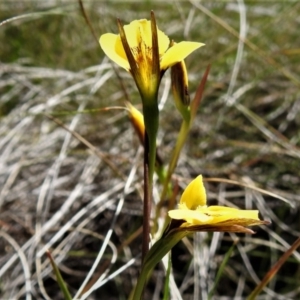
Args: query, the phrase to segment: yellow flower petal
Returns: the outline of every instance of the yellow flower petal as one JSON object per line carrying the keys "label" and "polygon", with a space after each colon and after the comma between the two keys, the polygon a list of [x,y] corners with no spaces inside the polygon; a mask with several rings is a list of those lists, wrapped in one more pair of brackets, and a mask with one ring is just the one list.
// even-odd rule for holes
{"label": "yellow flower petal", "polygon": [[162,58],[160,65],[161,70],[166,70],[166,69],[183,60],[191,53],[204,45],[203,43],[191,42],[183,41],[176,44],[167,51]]}
{"label": "yellow flower petal", "polygon": [[187,209],[195,209],[199,206],[203,206],[206,205],[206,193],[205,188],[203,184],[202,177],[202,175],[200,175],[192,181],[186,188],[183,193],[180,200],[180,205],[185,204]]}
{"label": "yellow flower petal", "polygon": [[[259,220],[258,215],[258,211],[256,210],[242,210],[234,208],[227,207],[221,206],[209,206],[211,207],[203,208],[199,208],[195,211],[201,212],[199,213],[204,213],[212,217],[210,224],[214,224],[224,222],[233,221],[228,223],[228,225],[232,225],[237,224],[235,220],[248,220],[250,219],[255,220]],[[248,226],[245,223],[244,226]]]}
{"label": "yellow flower petal", "polygon": [[[147,49],[150,55],[152,46],[152,39],[151,22],[144,19],[141,20],[136,20],[127,25],[124,26],[124,29],[128,43],[132,51],[135,58],[138,58],[138,52],[142,50],[141,45]],[[99,40],[101,47],[107,56],[113,61],[122,67],[129,71],[130,68],[128,60],[121,41],[120,35],[116,35],[111,33],[107,33],[102,35]],[[167,50],[169,46],[169,38],[161,31],[158,28],[157,30],[159,49],[159,53],[160,57],[164,55]]]}
{"label": "yellow flower petal", "polygon": [[249,226],[263,223],[258,219],[258,210],[239,210],[239,209],[221,206],[213,206],[207,207],[199,208],[195,210],[184,209],[180,208],[181,209],[173,210],[169,211],[169,215],[172,219],[183,220],[187,221],[181,226],[187,227],[197,225],[203,225],[226,226],[238,225],[243,226]]}
{"label": "yellow flower petal", "polygon": [[[202,209],[206,212],[212,215],[217,215],[221,213],[228,216],[244,218],[244,217],[249,218],[254,218],[258,219],[258,211],[256,210],[243,210],[235,208],[222,206],[210,206],[205,209]],[[201,207],[200,209],[199,207],[198,210],[202,211]]]}
{"label": "yellow flower petal", "polygon": [[143,19],[141,20],[137,20],[133,21],[129,24],[124,26],[124,29],[128,43],[131,48],[138,47],[142,41],[147,45],[149,45],[149,37],[151,43],[151,26],[150,29],[150,33],[148,32],[149,30],[149,26],[146,26],[147,22],[147,20]]}
{"label": "yellow flower petal", "polygon": [[196,225],[197,224],[209,224],[210,219],[212,219],[211,217],[200,212],[194,211],[196,210],[190,210],[178,209],[176,210],[170,210],[168,213],[170,217],[170,218],[178,220],[184,220],[188,223],[190,223],[188,225],[192,224]]}
{"label": "yellow flower petal", "polygon": [[161,58],[165,53],[169,47],[170,41],[168,36],[164,33],[158,29],[157,32],[158,38],[159,50],[159,54]]}
{"label": "yellow flower petal", "polygon": [[107,33],[102,35],[99,40],[100,45],[103,50],[108,57],[117,64],[122,67],[128,71],[130,68],[128,60],[125,52],[119,35],[116,35],[111,33]]}
{"label": "yellow flower petal", "polygon": [[[145,46],[151,48],[152,46],[152,38],[151,21],[145,20],[147,19],[144,19],[140,20],[136,20],[132,22],[128,25],[125,25],[124,28],[126,35],[126,37],[131,48],[138,47],[143,42]],[[158,41],[159,47],[159,55],[161,56],[165,53],[169,46],[169,38],[162,31],[157,28]]]}

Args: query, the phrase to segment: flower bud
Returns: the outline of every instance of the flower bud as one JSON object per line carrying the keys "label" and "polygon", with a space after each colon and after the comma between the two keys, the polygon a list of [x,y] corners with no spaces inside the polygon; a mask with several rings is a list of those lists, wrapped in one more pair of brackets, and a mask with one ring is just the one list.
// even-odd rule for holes
{"label": "flower bud", "polygon": [[171,78],[172,90],[176,108],[177,108],[179,112],[180,112],[184,119],[190,118],[190,96],[188,90],[188,77],[186,67],[184,61],[180,61],[171,67]]}
{"label": "flower bud", "polygon": [[129,117],[133,127],[134,127],[135,131],[139,138],[142,145],[144,144],[145,128],[144,122],[144,118],[141,112],[128,102],[126,102],[126,107],[127,105]]}

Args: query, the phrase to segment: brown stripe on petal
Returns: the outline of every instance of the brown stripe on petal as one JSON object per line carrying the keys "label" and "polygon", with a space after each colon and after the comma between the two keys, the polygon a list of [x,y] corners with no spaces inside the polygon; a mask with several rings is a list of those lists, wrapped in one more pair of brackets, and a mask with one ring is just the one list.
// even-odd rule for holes
{"label": "brown stripe on petal", "polygon": [[117,21],[118,27],[120,35],[120,36],[124,50],[126,54],[130,67],[130,71],[133,76],[135,80],[138,80],[139,76],[138,66],[137,66],[135,58],[128,43],[124,28],[120,20],[118,18]]}

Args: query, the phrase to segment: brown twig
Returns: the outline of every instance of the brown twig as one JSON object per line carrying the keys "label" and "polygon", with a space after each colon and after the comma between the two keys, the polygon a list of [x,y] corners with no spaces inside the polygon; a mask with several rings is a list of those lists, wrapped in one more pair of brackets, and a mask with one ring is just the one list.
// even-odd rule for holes
{"label": "brown twig", "polygon": [[83,5],[82,0],[78,0],[79,6],[80,6],[80,10],[90,30],[97,44],[98,44],[98,39],[94,29],[90,21],[90,20],[87,15],[85,9]]}
{"label": "brown twig", "polygon": [[257,296],[262,290],[272,279],[278,272],[279,270],[282,266],[287,260],[290,255],[300,246],[300,236],[293,244],[281,257],[277,262],[269,271],[264,277],[262,280],[256,287],[252,292],[247,299],[248,300],[254,300]]}

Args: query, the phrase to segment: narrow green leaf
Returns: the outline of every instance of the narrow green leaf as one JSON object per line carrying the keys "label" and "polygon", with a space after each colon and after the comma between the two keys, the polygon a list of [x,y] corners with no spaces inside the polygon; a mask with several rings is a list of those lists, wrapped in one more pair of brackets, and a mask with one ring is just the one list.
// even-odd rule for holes
{"label": "narrow green leaf", "polygon": [[238,240],[236,240],[232,246],[230,248],[226,254],[221,264],[216,276],[214,284],[208,295],[208,300],[212,299],[213,296],[217,286],[224,272],[224,270],[231,255],[234,249],[236,244],[237,244]]}
{"label": "narrow green leaf", "polygon": [[46,253],[49,259],[52,266],[52,267],[57,279],[57,281],[64,296],[64,299],[67,300],[72,300],[72,297],[65,283],[57,266],[50,252],[48,250]]}
{"label": "narrow green leaf", "polygon": [[147,254],[144,260],[142,268],[137,284],[133,293],[130,299],[137,300],[141,299],[143,289],[146,283],[149,272],[152,271],[155,266],[180,240],[188,234],[188,232],[184,230],[180,231],[181,230],[174,230],[165,235],[159,240],[154,244]]}
{"label": "narrow green leaf", "polygon": [[171,254],[169,251],[168,258],[168,266],[166,274],[166,278],[164,286],[164,293],[163,300],[167,300],[170,299],[170,288],[169,281],[170,283],[171,266]]}

